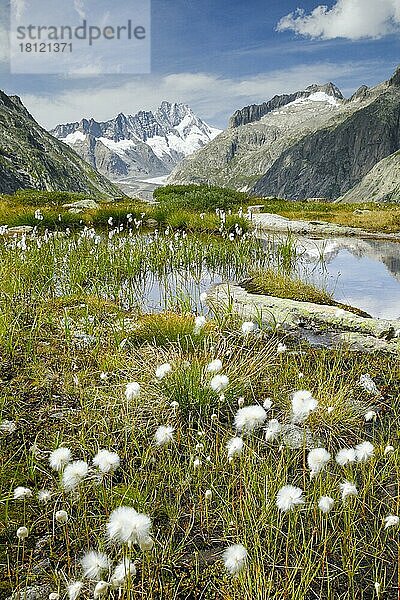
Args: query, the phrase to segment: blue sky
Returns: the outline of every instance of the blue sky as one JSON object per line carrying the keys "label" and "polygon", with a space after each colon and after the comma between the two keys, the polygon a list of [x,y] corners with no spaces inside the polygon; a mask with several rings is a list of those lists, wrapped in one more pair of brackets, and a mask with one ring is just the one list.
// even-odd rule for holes
{"label": "blue sky", "polygon": [[[318,0],[152,0],[152,72],[148,75],[135,76],[131,75],[69,76],[61,75],[10,75],[3,55],[0,87],[7,92],[20,95],[31,112],[45,126],[92,116],[98,119],[110,118],[119,112],[133,113],[140,109],[154,109],[163,99],[189,103],[195,111],[213,125],[223,127],[233,110],[253,102],[262,102],[275,94],[301,89],[312,83],[323,83],[332,80],[348,95],[362,84],[373,85],[389,77],[400,61],[400,4],[398,0],[325,0],[326,9],[320,9]],[[121,5],[128,8],[131,0],[110,0],[110,6]],[[299,7],[304,12],[293,14]]]}

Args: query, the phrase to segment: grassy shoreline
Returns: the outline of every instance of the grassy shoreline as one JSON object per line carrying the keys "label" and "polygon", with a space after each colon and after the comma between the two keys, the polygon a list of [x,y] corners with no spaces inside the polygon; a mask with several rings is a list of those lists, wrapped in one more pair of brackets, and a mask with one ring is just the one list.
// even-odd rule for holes
{"label": "grassy shoreline", "polygon": [[320,221],[326,221],[334,224],[358,228],[375,233],[398,233],[400,229],[400,203],[378,203],[370,202],[353,204],[309,201],[309,202],[273,199],[269,200],[259,199],[253,203],[263,205],[262,211],[280,215],[293,220]]}
{"label": "grassy shoreline", "polygon": [[[329,295],[287,275],[295,259],[290,242],[272,250],[236,227],[228,231],[228,215],[237,223],[243,198],[226,193],[224,211],[211,211],[215,190],[202,199],[196,190],[172,189],[173,204],[151,208],[168,220],[167,233],[129,235],[129,227],[142,231],[144,218],[127,222],[128,203],[111,207],[123,220],[122,230],[115,212],[110,225],[105,206],[97,230],[82,228],[62,236],[48,234],[0,241],[0,599],[23,598],[36,586],[39,600],[57,593],[62,600],[92,600],[99,578],[105,582],[100,598],[107,600],[218,600],[350,600],[395,599],[398,589],[400,478],[400,361],[382,354],[357,354],[347,349],[319,350],[293,342],[267,323],[242,323],[229,312],[209,312],[199,284],[212,272],[231,282],[253,275],[261,290],[330,302]],[[128,506],[149,519],[144,538],[130,537],[132,544],[108,540],[106,533],[114,509]],[[145,308],[146,291],[155,281],[165,286],[165,306],[154,313]],[[200,209],[217,221],[197,235],[183,230],[182,213],[204,222]],[[246,547],[248,561],[232,569],[223,554],[237,543]],[[68,447],[74,461],[54,471],[49,462],[53,450]],[[318,473],[311,474],[310,448],[324,448],[330,457]],[[103,472],[96,457],[101,449],[118,457],[116,468]],[[135,567],[114,589],[113,569],[125,559]],[[278,499],[288,485],[295,486],[300,501],[286,509]],[[93,561],[89,572],[84,564],[89,551],[102,553]],[[188,297],[178,276],[195,284]],[[319,505],[324,496],[331,498],[327,513]],[[349,462],[337,458],[345,448]],[[197,202],[196,210],[186,207],[192,200]]]}

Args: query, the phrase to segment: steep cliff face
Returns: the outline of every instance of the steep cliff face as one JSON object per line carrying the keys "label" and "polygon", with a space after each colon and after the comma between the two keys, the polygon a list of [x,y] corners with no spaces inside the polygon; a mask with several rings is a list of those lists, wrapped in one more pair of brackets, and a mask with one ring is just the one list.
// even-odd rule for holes
{"label": "steep cliff face", "polygon": [[23,105],[20,99],[15,96],[8,96],[0,90],[0,193],[12,193],[17,190],[29,188],[47,190],[58,190],[105,194],[110,195],[120,195],[120,190],[83,160],[70,148],[56,139],[39,126]]}
{"label": "steep cliff face", "polygon": [[[299,92],[291,96],[294,100],[287,102],[287,96],[273,103],[276,107],[281,101],[283,105],[270,111],[259,120],[236,127],[230,127],[204,148],[179,164],[168,180],[172,183],[205,182],[246,190],[251,190],[255,183],[266,173],[285,150],[299,140],[332,122],[336,123],[344,119],[354,111],[353,105],[344,101],[340,92],[329,84],[325,86],[310,86],[307,92]],[[243,114],[246,118],[246,109]]]}
{"label": "steep cliff face", "polygon": [[[257,195],[299,199],[314,197],[333,199],[343,196],[363,180],[376,164],[400,149],[399,129],[400,99],[400,69],[390,80],[372,88],[363,85],[347,101],[333,84],[322,86],[311,86],[303,91],[276,97],[261,105],[253,105],[236,112],[231,119],[229,128],[208,145],[180,164],[173,172],[169,179],[169,183],[207,183],[227,186],[252,192]],[[394,173],[392,166],[389,172]]]}
{"label": "steep cliff face", "polygon": [[400,150],[377,163],[358,184],[343,195],[339,200],[343,202],[352,202],[352,203],[369,201],[384,202],[400,202]]}
{"label": "steep cliff face", "polygon": [[252,190],[258,195],[274,195],[287,198],[302,199],[315,196],[336,199],[358,184],[377,162],[397,151],[400,147],[400,90],[396,87],[392,87],[373,102],[349,117],[342,123],[334,127],[324,128],[304,138],[283,152],[268,171],[256,184]]}

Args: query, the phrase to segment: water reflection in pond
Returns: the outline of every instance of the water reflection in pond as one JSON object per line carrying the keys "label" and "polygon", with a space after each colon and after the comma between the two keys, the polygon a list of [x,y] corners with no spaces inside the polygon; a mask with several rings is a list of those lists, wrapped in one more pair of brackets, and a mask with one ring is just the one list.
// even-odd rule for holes
{"label": "water reflection in pond", "polygon": [[319,240],[298,237],[297,242],[298,253],[301,257],[300,270],[308,280],[326,288],[333,293],[336,300],[360,308],[375,317],[391,319],[400,317],[400,243],[372,240],[364,240],[349,238],[338,238]]}

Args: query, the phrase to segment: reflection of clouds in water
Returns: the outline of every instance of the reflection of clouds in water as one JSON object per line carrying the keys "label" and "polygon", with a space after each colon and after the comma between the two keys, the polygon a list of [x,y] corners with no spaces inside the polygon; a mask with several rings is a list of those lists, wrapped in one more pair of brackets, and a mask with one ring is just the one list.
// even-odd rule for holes
{"label": "reflection of clouds in water", "polygon": [[334,295],[335,299],[359,307],[374,316],[384,318],[395,318],[400,317],[400,244],[389,242],[373,240],[357,240],[345,238],[341,238],[326,240],[313,240],[305,238],[298,238],[299,251],[302,261],[301,271],[305,274],[308,280],[328,288]]}

